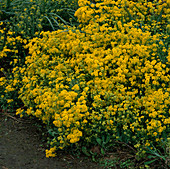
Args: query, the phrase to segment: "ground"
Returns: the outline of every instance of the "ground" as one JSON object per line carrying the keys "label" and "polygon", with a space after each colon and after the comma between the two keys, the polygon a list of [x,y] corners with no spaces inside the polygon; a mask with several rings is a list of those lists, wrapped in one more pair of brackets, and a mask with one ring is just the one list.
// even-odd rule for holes
{"label": "ground", "polygon": [[66,154],[62,155],[60,154],[58,157],[54,158],[46,158],[45,155],[45,149],[42,145],[41,135],[37,129],[33,124],[31,120],[21,120],[15,117],[11,114],[7,114],[0,112],[0,168],[5,169],[101,169],[102,167],[97,164],[92,162],[90,159],[83,157],[78,158],[71,155]]}

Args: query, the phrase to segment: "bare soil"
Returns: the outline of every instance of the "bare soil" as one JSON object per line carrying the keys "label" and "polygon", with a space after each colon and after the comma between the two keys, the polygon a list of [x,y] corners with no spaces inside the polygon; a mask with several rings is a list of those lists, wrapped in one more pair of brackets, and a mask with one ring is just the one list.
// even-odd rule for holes
{"label": "bare soil", "polygon": [[5,169],[101,169],[102,167],[95,163],[94,163],[89,159],[85,157],[81,157],[77,158],[72,156],[73,155],[65,154],[61,154],[58,156],[54,158],[46,158],[45,155],[45,149],[42,145],[41,135],[34,125],[32,121],[23,122],[19,121],[16,117],[12,118],[13,116],[9,114],[7,115],[9,116],[3,114],[5,113],[0,112],[0,168]]}

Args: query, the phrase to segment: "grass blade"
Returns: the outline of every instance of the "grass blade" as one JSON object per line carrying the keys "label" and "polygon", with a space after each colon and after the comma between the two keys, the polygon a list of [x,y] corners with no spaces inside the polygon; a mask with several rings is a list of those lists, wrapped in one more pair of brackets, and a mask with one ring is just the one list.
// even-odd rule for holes
{"label": "grass blade", "polygon": [[52,23],[48,17],[46,15],[45,17],[44,15],[45,19],[46,17],[49,22],[53,30],[54,32],[55,30],[55,28],[54,28]]}

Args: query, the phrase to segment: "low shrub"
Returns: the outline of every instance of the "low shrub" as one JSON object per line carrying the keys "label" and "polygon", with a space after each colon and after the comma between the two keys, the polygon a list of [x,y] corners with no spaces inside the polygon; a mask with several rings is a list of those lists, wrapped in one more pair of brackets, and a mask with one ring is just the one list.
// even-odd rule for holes
{"label": "low shrub", "polygon": [[41,120],[46,125],[50,135],[51,149],[46,151],[46,157],[55,156],[56,150],[67,148],[71,146],[84,147],[91,147],[99,145],[102,150],[112,146],[116,140],[133,146],[137,151],[136,155],[140,158],[146,155],[147,149],[152,149],[152,145],[157,149],[161,149],[168,136],[170,120],[169,116],[170,110],[170,89],[169,85],[170,73],[169,27],[168,23],[169,15],[169,1],[150,2],[144,1],[137,2],[131,1],[115,1],[105,0],[92,2],[79,0],[80,9],[79,7],[75,14],[81,23],[79,28],[71,27],[66,30],[58,30],[54,32],[42,32],[40,38],[34,38],[24,47],[29,49],[29,53],[26,57],[24,66],[13,68],[14,79],[16,82],[15,86],[20,86],[19,91],[19,99],[21,99],[25,107],[18,109],[16,114],[23,116],[23,115],[34,116]]}

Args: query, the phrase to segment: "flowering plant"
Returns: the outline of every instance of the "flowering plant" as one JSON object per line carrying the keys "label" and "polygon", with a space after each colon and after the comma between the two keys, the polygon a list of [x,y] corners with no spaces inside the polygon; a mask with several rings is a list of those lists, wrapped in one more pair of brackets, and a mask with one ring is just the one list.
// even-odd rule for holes
{"label": "flowering plant", "polygon": [[19,92],[19,97],[25,105],[25,109],[18,109],[16,113],[22,116],[26,114],[30,116],[34,116],[42,120],[45,125],[53,131],[51,142],[51,149],[46,151],[46,157],[55,156],[56,150],[66,148],[74,144],[78,146],[84,145],[89,146],[98,145],[100,141],[104,137],[109,139],[106,146],[110,146],[116,140],[130,144],[134,146],[138,153],[144,150],[152,144],[157,148],[162,147],[162,141],[167,140],[170,121],[169,115],[170,111],[170,88],[169,84],[170,74],[170,52],[168,44],[169,40],[169,9],[170,3],[168,0],[163,3],[162,1],[156,2],[145,1],[141,0],[140,2],[126,1],[96,0],[95,4],[87,0],[78,0],[80,8],[74,13],[80,23],[79,28],[73,27],[66,30],[58,30],[54,32],[41,32],[41,37],[32,39],[25,47],[29,52],[25,59],[25,65],[13,69],[15,80],[19,82],[20,87]]}

